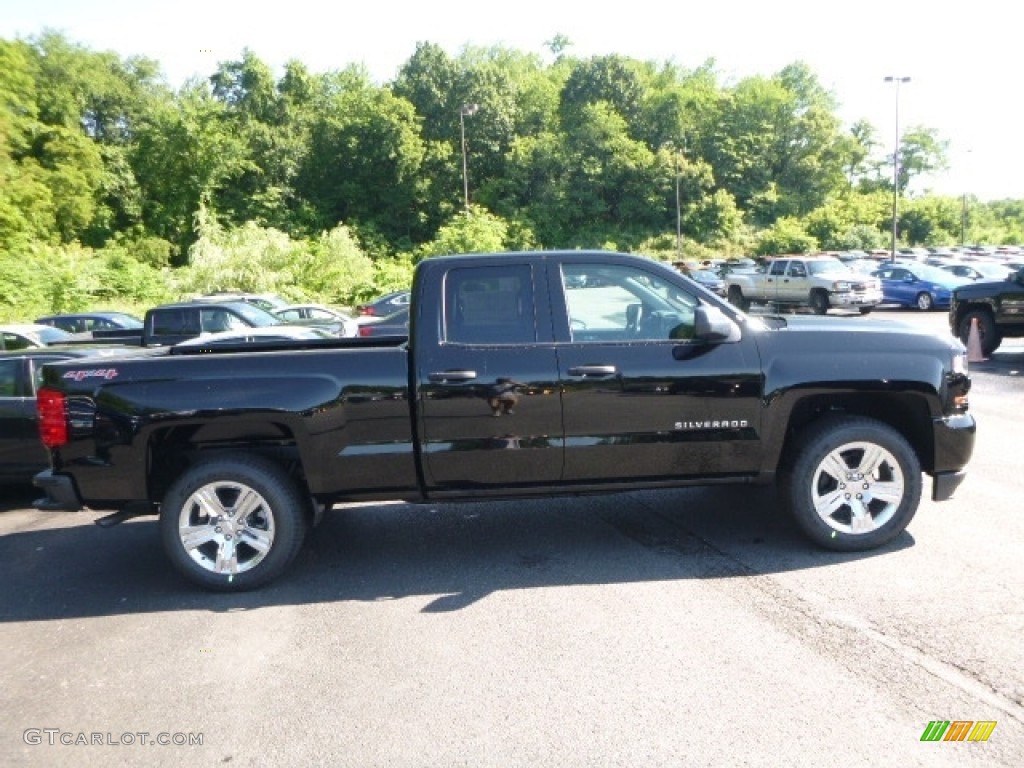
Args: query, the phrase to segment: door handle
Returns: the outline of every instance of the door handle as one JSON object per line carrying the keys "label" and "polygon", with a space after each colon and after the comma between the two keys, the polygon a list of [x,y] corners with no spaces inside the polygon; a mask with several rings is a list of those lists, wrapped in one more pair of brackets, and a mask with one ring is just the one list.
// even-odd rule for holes
{"label": "door handle", "polygon": [[428,379],[432,382],[441,383],[450,382],[469,381],[477,378],[477,372],[473,370],[453,370],[451,371],[436,372],[428,374]]}
{"label": "door handle", "polygon": [[599,376],[609,376],[617,374],[617,368],[613,365],[584,365],[580,366],[575,366],[568,369],[568,375],[576,377]]}

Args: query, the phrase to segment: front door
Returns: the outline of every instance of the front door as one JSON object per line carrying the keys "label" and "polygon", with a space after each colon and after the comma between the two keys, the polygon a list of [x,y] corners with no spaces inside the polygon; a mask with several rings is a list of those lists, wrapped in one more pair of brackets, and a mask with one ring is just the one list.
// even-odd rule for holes
{"label": "front door", "polygon": [[[631,264],[586,263],[584,255],[580,261],[566,261],[551,283],[556,335],[565,341],[558,345],[566,447],[563,480],[567,485],[669,481],[681,478],[748,474],[757,471],[760,458],[760,412],[761,372],[754,342],[748,337],[734,343],[710,344],[694,341],[694,310],[703,300],[659,270],[646,271]],[[558,319],[564,311],[569,319],[561,330]]]}

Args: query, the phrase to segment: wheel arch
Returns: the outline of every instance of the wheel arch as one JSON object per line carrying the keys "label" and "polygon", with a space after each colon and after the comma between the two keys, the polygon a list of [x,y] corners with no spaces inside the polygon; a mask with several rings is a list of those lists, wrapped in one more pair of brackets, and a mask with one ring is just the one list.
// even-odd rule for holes
{"label": "wheel arch", "polygon": [[930,473],[935,465],[935,447],[931,411],[925,398],[917,394],[904,392],[882,393],[864,393],[847,392],[810,394],[799,399],[790,411],[783,441],[775,463],[775,473],[781,473],[790,466],[800,437],[810,425],[825,418],[841,415],[865,417],[890,426],[905,438],[916,454],[923,470]]}
{"label": "wheel arch", "polygon": [[284,422],[269,420],[213,429],[209,424],[177,425],[153,430],[148,439],[146,463],[147,497],[154,502],[160,502],[174,483],[186,472],[199,463],[210,459],[257,455],[270,460],[281,467],[303,495],[311,496],[296,433]]}

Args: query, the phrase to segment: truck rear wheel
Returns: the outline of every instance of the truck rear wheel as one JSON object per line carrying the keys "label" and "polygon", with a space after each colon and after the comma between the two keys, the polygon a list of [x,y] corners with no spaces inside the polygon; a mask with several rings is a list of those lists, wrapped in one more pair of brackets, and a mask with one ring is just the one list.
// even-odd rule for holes
{"label": "truck rear wheel", "polygon": [[921,466],[915,452],[903,436],[887,425],[869,418],[841,415],[826,418],[812,425],[799,439],[794,462],[782,476],[783,501],[789,508],[799,526],[811,540],[826,548],[839,551],[859,551],[872,549],[891,541],[907,527],[917,510],[922,492]]}
{"label": "truck rear wheel", "polygon": [[181,476],[167,492],[161,507],[160,526],[165,552],[177,570],[189,580],[207,589],[222,591],[244,591],[267,583],[285,571],[301,549],[306,530],[306,504],[296,485],[277,463],[256,455],[235,455],[216,458],[196,465]]}

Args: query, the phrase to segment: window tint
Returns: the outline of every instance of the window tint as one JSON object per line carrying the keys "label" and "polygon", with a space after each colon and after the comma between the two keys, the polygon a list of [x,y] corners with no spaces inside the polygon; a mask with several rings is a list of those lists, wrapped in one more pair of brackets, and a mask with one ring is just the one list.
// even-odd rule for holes
{"label": "window tint", "polygon": [[17,385],[18,381],[18,371],[21,363],[17,360],[4,360],[0,362],[0,397],[13,397],[19,394]]}
{"label": "window tint", "polygon": [[152,332],[154,336],[165,336],[198,335],[200,331],[198,310],[188,308],[175,308],[158,311],[154,315]]}
{"label": "window tint", "polygon": [[525,265],[510,265],[497,267],[459,268],[451,270],[446,277],[445,294],[445,339],[452,343],[475,344],[529,343],[535,341],[534,302],[530,267]]}
{"label": "window tint", "polygon": [[28,348],[30,345],[30,341],[26,338],[19,335],[7,332],[2,333],[2,348],[6,350],[18,350]]}

